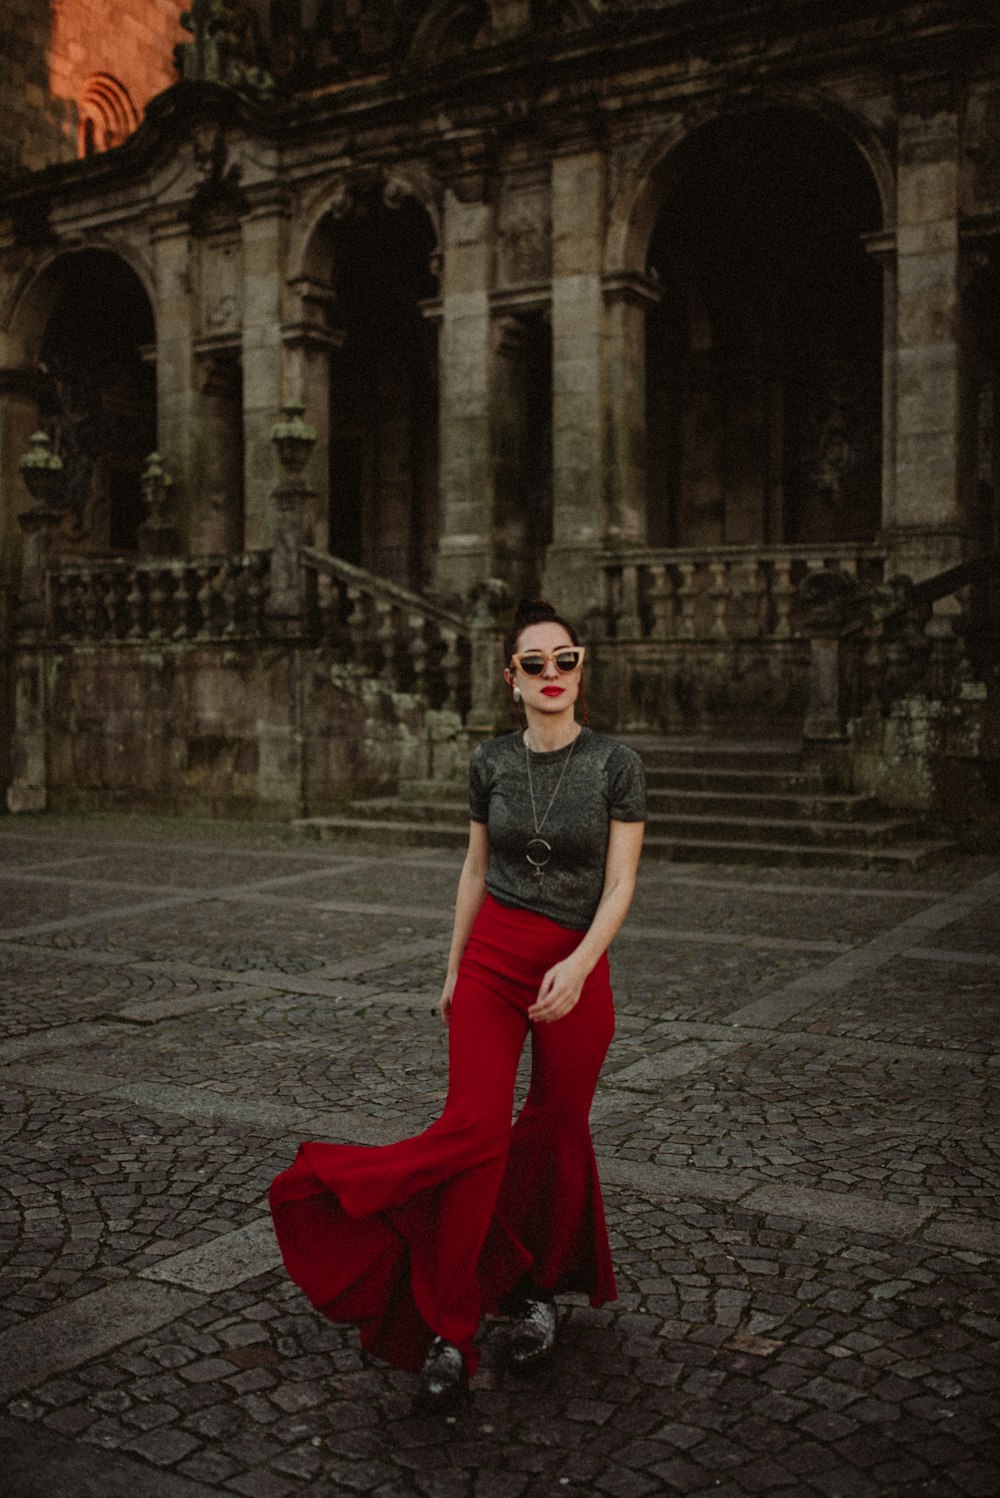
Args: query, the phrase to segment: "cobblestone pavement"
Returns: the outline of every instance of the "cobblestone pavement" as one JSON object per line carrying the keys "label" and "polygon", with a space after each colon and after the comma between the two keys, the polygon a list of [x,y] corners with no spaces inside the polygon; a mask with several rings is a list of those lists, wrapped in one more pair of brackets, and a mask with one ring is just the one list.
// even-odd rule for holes
{"label": "cobblestone pavement", "polygon": [[914,875],[646,864],[634,912],[612,955],[620,1025],[592,1115],[619,1278],[619,1301],[597,1312],[575,1296],[561,1302],[559,1352],[542,1375],[518,1376],[505,1366],[503,1321],[483,1327],[484,1358],[468,1409],[450,1421],[410,1413],[412,1380],[360,1355],[353,1331],[324,1323],[280,1271],[265,1209],[266,1186],[305,1136],[381,1143],[426,1126],[444,1099],[446,1050],[435,1012],[459,857],[421,849],[297,844],[287,830],[107,818],[0,822],[0,906],[3,1290],[0,1302],[0,1487],[13,1498],[327,1498],[332,1495],[504,1498],[784,1495],[788,1498],[992,1497],[1000,1492],[1000,1182],[996,1120],[1000,994],[1000,860],[972,857]]}

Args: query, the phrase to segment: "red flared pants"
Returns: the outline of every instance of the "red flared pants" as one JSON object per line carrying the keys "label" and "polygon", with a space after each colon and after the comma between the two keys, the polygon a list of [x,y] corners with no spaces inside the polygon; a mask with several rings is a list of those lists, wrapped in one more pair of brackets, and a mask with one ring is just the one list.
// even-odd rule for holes
{"label": "red flared pants", "polygon": [[[449,1089],[442,1115],[426,1132],[383,1148],[304,1142],[293,1165],[274,1180],[269,1194],[275,1228],[288,1272],[321,1312],[333,1320],[359,1323],[362,1346],[405,1370],[418,1371],[434,1334],[460,1346],[470,1372],[479,1359],[473,1342],[483,1313],[498,1310],[503,1296],[528,1272],[540,1289],[585,1292],[595,1307],[616,1296],[607,1235],[588,1118],[598,1074],[613,1034],[614,1019],[606,956],[599,960],[573,1010],[559,1021],[531,1026],[526,1017],[546,970],[574,950],[582,936],[539,915],[508,908],[487,895],[467,944],[455,990],[449,1028]],[[532,1037],[531,1080],[524,1105],[512,1127],[513,1094],[519,1057],[529,1030]]]}

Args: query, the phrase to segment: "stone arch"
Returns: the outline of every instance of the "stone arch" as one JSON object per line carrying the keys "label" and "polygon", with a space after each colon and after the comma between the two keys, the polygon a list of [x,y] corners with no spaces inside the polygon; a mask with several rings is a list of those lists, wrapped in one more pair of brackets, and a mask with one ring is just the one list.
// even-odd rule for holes
{"label": "stone arch", "polygon": [[59,287],[59,267],[76,255],[97,253],[117,259],[140,283],[148,301],[155,322],[157,304],[154,278],[149,264],[129,247],[100,236],[94,236],[79,244],[58,246],[41,256],[23,271],[4,306],[0,307],[0,363],[8,367],[14,364],[37,363],[44,325]]}
{"label": "stone arch", "polygon": [[[322,271],[322,266],[315,261],[318,252],[322,261],[320,226],[327,218],[338,219],[354,211],[361,185],[345,174],[338,173],[310,195],[294,229],[289,262],[290,268],[289,281],[293,284]],[[442,217],[440,194],[427,171],[420,167],[405,165],[389,170],[381,180],[381,190],[386,201],[398,204],[407,197],[412,198],[425,212],[434,232],[434,241],[430,254],[437,254],[441,243]]]}
{"label": "stone arch", "polygon": [[768,109],[800,110],[819,119],[848,138],[867,164],[879,195],[883,227],[894,225],[896,213],[896,185],[893,165],[884,143],[869,121],[834,98],[816,91],[774,89],[759,93],[740,95],[722,102],[706,103],[677,116],[648,146],[626,176],[610,207],[603,265],[607,272],[627,271],[643,274],[648,243],[663,200],[662,168],[675,151],[697,131],[717,121],[760,113]]}
{"label": "stone arch", "polygon": [[84,157],[122,145],[137,128],[139,123],[138,112],[125,86],[109,73],[95,73],[87,80],[78,104],[78,155]]}
{"label": "stone arch", "polygon": [[881,479],[884,306],[881,268],[866,249],[886,220],[886,191],[836,112],[805,109],[798,97],[744,99],[675,130],[632,194],[632,212],[618,221],[624,267],[658,282],[663,300],[646,315],[647,534],[654,544],[676,546],[828,544],[873,542],[881,521]]}
{"label": "stone arch", "polygon": [[[30,388],[34,423],[48,430],[55,450],[62,455],[69,541],[83,551],[134,551],[142,515],[140,480],[143,461],[156,446],[156,392],[152,360],[156,337],[154,306],[144,279],[123,255],[104,246],[90,245],[51,254],[21,289],[7,318],[7,356],[22,373],[22,390]],[[5,448],[6,479],[12,479],[18,453]]]}

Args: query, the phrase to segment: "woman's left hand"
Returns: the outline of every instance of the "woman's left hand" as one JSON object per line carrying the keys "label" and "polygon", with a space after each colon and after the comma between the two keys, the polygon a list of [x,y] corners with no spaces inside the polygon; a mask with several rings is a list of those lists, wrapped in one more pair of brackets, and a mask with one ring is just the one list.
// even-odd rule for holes
{"label": "woman's left hand", "polygon": [[588,973],[569,957],[551,967],[543,977],[535,1003],[527,1012],[528,1020],[537,1023],[547,1023],[560,1019],[570,1012],[578,1001]]}

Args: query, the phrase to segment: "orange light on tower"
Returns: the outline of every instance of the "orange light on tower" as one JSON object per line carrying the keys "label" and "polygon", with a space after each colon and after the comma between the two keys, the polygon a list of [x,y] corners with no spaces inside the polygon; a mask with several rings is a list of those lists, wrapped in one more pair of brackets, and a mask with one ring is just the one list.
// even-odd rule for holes
{"label": "orange light on tower", "polygon": [[54,113],[61,117],[64,136],[75,144],[77,155],[85,156],[122,144],[136,129],[149,100],[176,82],[173,54],[175,45],[186,37],[179,21],[187,0],[51,0],[51,32],[47,56],[50,100]]}

